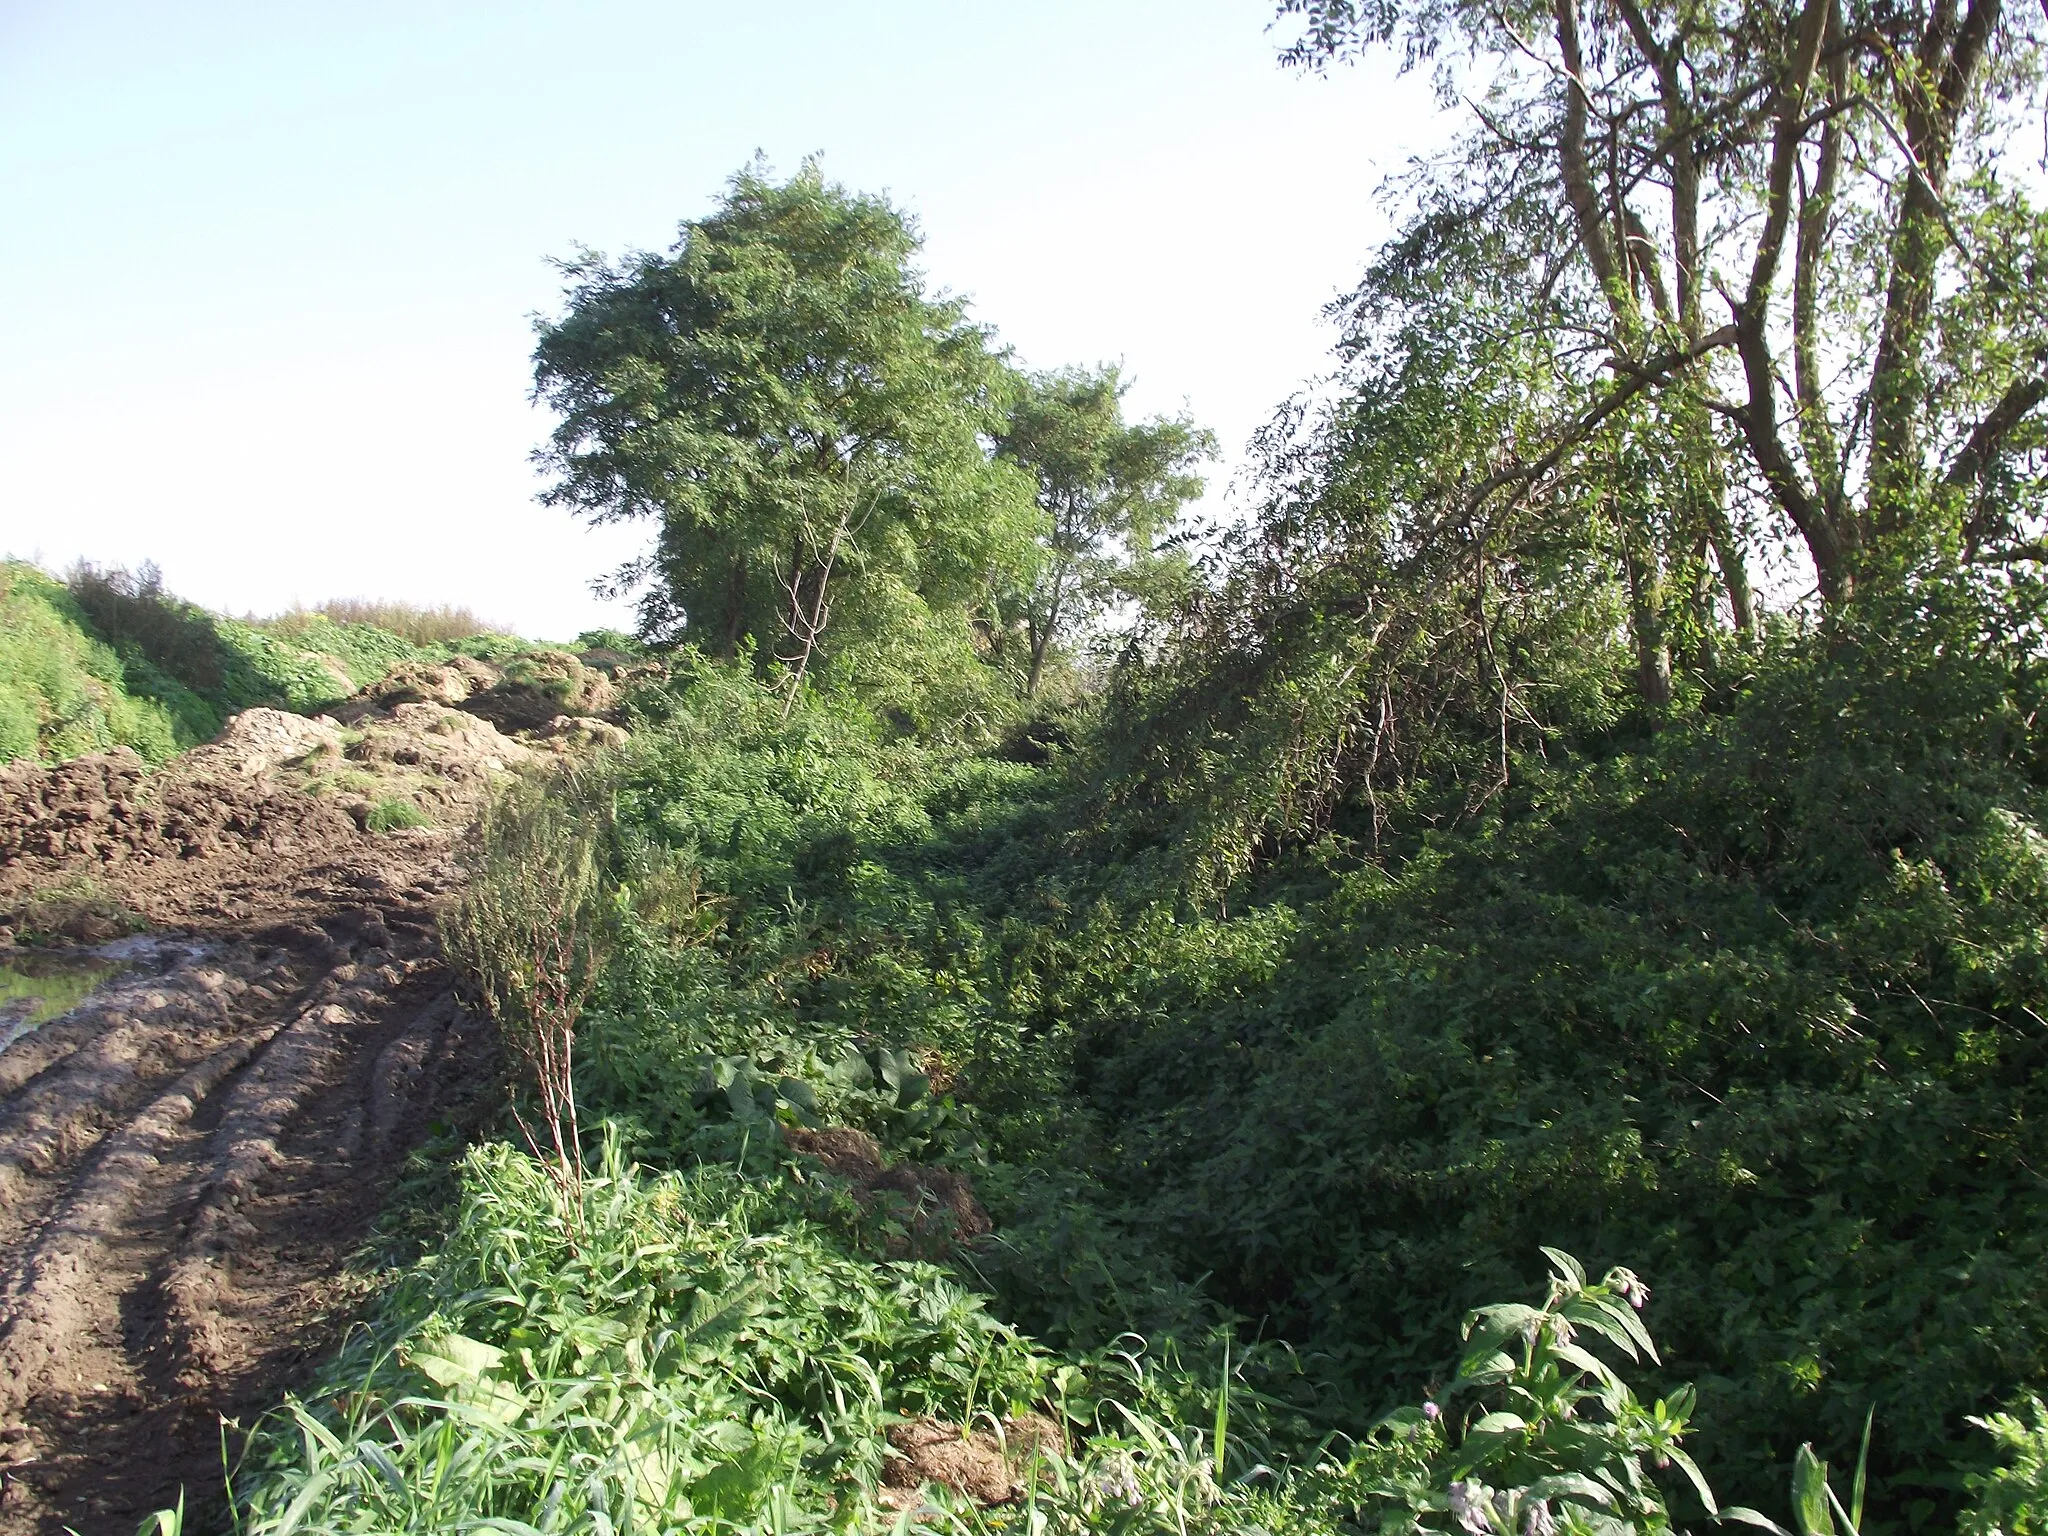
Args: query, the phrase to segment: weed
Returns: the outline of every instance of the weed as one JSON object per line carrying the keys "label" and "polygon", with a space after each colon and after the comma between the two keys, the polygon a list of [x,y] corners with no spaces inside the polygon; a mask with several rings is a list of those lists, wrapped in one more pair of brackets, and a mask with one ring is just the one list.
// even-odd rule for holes
{"label": "weed", "polygon": [[94,876],[84,873],[73,873],[40,886],[19,903],[13,915],[15,938],[24,944],[97,943],[146,930],[148,923]]}
{"label": "weed", "polygon": [[315,628],[315,620],[324,619],[335,625],[371,627],[392,634],[418,647],[428,647],[481,635],[506,633],[504,627],[487,623],[466,607],[451,605],[422,606],[401,601],[360,598],[330,599],[309,610],[297,609],[265,622],[282,633],[304,633]]}
{"label": "weed", "polygon": [[377,801],[365,815],[364,824],[366,830],[379,833],[427,827],[433,824],[431,819],[411,801],[395,797],[386,797]]}
{"label": "weed", "polygon": [[[546,1157],[568,1213],[580,1210],[581,1149],[574,1079],[574,1045],[577,1020],[609,952],[612,931],[603,904],[600,864],[610,786],[588,769],[571,772],[557,784],[537,779],[515,780],[492,797],[480,818],[465,858],[468,879],[462,899],[442,922],[445,950],[473,982],[535,1094],[550,1150]],[[544,1155],[529,1122],[515,1104],[521,1130],[537,1158]]]}

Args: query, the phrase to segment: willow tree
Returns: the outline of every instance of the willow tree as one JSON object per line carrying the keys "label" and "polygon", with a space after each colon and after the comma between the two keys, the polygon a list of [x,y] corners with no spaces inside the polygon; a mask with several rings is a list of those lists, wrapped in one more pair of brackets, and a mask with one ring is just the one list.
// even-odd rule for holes
{"label": "willow tree", "polygon": [[1049,653],[1120,599],[1142,601],[1183,565],[1163,548],[1184,506],[1205,488],[1195,466],[1216,454],[1214,435],[1181,417],[1126,423],[1121,403],[1127,388],[1115,368],[1063,370],[1028,376],[998,443],[999,454],[1031,476],[1041,517],[1034,566],[1005,604],[1027,643],[1025,694],[1037,693]]}
{"label": "willow tree", "polygon": [[728,658],[750,649],[762,668],[782,667],[793,691],[817,659],[968,612],[1030,555],[1034,516],[1029,481],[991,454],[989,440],[1004,425],[1013,376],[959,302],[931,292],[913,263],[920,241],[908,218],[882,198],[853,194],[809,164],[781,185],[755,167],[736,176],[716,213],[685,225],[671,251],[570,262],[566,312],[539,325],[535,393],[562,416],[540,461],[558,476],[546,499],[600,522],[647,519],[659,528],[653,548],[614,578],[614,590],[640,589],[643,632],[652,639],[685,639]]}
{"label": "willow tree", "polygon": [[[1687,571],[1710,559],[1736,628],[1755,622],[1748,558],[1783,534],[1804,552],[1823,602],[1838,606],[1869,582],[1927,562],[2039,560],[2040,405],[2048,398],[2048,314],[2038,299],[2048,228],[2017,176],[2020,119],[2039,103],[2041,16],[1991,0],[1618,0],[1594,6],[1579,0],[1282,0],[1281,13],[1298,30],[1287,57],[1312,68],[1377,45],[1395,47],[1409,65],[1456,56],[1491,82],[1469,100],[1467,133],[1419,177],[1410,228],[1460,221],[1505,233],[1499,256],[1519,298],[1499,323],[1547,338],[1556,411],[1535,448],[1481,463],[1443,501],[1447,523],[1484,529],[1503,504],[1535,498],[1598,463],[1657,463],[1657,481],[1611,477],[1602,494],[1619,508],[1612,548],[1634,592],[1639,643],[1662,645],[1657,626],[1693,589]],[[1447,106],[1475,76],[1462,62],[1439,70]]]}

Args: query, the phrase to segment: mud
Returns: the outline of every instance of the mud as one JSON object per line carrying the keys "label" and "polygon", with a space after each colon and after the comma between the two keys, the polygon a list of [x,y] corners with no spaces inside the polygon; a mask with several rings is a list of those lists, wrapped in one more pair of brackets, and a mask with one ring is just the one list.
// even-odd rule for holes
{"label": "mud", "polygon": [[856,1201],[866,1212],[888,1207],[900,1225],[887,1242],[892,1257],[943,1258],[989,1234],[994,1229],[968,1178],[951,1170],[912,1163],[886,1164],[879,1143],[865,1132],[844,1126],[815,1129],[783,1127],[780,1134],[790,1150],[821,1162],[827,1171],[847,1182]]}
{"label": "mud", "polygon": [[[148,924],[150,954],[161,957],[0,1050],[0,1536],[128,1533],[185,1488],[199,1530],[220,1510],[223,1421],[248,1427],[336,1343],[357,1296],[346,1270],[418,1140],[436,1123],[472,1121],[489,1103],[498,1072],[490,1029],[458,1005],[434,938],[435,909],[456,890],[455,830],[499,770],[539,751],[464,713],[450,726],[439,704],[368,711],[352,726],[252,710],[220,740],[151,775],[127,754],[0,770],[0,961],[17,935],[103,940],[106,929]],[[361,800],[395,793],[430,804],[438,826],[370,832],[346,794],[319,792],[336,765],[360,777]]]}
{"label": "mud", "polygon": [[889,1450],[885,1458],[879,1500],[883,1507],[897,1511],[916,1510],[924,1504],[922,1489],[929,1484],[939,1484],[984,1506],[1005,1504],[1026,1493],[1036,1457],[1058,1458],[1066,1453],[1065,1437],[1055,1422],[1033,1411],[1005,1418],[1000,1433],[978,1427],[970,1432],[943,1420],[918,1417],[893,1426],[886,1432]]}

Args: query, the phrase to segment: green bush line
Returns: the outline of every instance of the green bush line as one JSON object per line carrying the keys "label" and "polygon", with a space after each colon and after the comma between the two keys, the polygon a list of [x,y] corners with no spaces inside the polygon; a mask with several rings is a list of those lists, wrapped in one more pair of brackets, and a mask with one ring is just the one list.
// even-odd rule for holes
{"label": "green bush line", "polygon": [[82,570],[68,585],[22,561],[0,565],[0,763],[24,757],[49,762],[126,746],[154,764],[215,736],[230,714],[264,705],[309,713],[332,705],[402,662],[442,660],[460,654],[497,661],[529,647],[516,637],[484,634],[422,647],[368,624],[338,623],[322,615],[297,615],[275,623],[214,615],[162,592],[147,569],[140,578]]}

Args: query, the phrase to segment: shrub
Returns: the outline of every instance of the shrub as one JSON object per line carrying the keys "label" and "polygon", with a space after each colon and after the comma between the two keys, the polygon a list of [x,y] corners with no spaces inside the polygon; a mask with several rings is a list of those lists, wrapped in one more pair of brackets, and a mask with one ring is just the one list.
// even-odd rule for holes
{"label": "shrub", "polygon": [[610,788],[597,769],[566,770],[554,780],[516,779],[486,802],[463,861],[468,878],[461,898],[442,920],[443,947],[472,983],[499,1028],[535,1099],[548,1143],[546,1154],[517,1099],[513,1110],[530,1149],[552,1169],[567,1209],[575,1210],[583,1166],[574,1076],[574,1049],[577,1020],[605,962],[612,936],[601,883]]}
{"label": "shrub", "polygon": [[[218,717],[199,699],[166,679],[139,678],[114,650],[91,632],[87,618],[65,586],[24,562],[0,564],[0,761],[31,757],[54,761],[118,746],[131,747],[151,762],[161,762],[183,747],[208,738],[218,727]],[[134,681],[153,681],[154,687],[131,692]]]}
{"label": "shrub", "polygon": [[317,605],[310,615],[301,609],[272,622],[280,625],[303,624],[316,615],[342,627],[370,627],[392,634],[417,647],[429,647],[478,635],[504,633],[504,627],[483,622],[467,607],[452,605],[424,606],[400,601],[350,598],[332,599]]}

